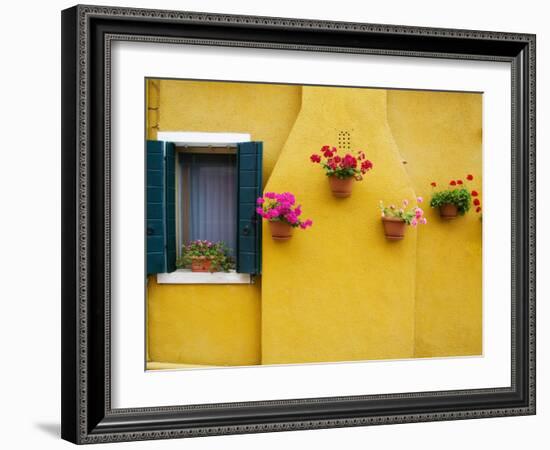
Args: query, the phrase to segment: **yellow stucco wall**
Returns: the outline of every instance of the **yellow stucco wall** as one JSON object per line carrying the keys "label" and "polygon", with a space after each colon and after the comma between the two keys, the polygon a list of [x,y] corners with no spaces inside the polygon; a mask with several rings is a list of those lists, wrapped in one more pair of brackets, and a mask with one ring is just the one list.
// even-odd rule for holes
{"label": "yellow stucco wall", "polygon": [[[303,206],[305,217],[314,219],[314,226],[306,231],[297,230],[290,242],[273,242],[264,223],[263,274],[255,285],[157,285],[151,276],[148,285],[148,348],[150,361],[189,365],[238,365],[480,354],[481,350],[481,224],[477,215],[472,213],[453,222],[442,222],[427,206],[432,178],[444,182],[470,172],[477,176],[475,187],[481,188],[481,94],[464,95],[430,92],[396,91],[156,80],[157,87],[149,88],[149,102],[159,106],[148,115],[148,138],[156,138],[156,131],[245,132],[264,142],[264,189],[294,192]],[[362,183],[356,183],[351,198],[334,199],[322,170],[309,162],[309,155],[325,144],[336,145],[339,131],[349,131],[353,149],[365,149],[375,166]],[[388,242],[384,237],[377,207],[380,198],[390,203],[419,194],[424,195],[429,225],[417,230],[409,227],[404,241]]]}
{"label": "yellow stucco wall", "polygon": [[151,361],[205,365],[252,365],[260,363],[260,316],[259,285],[227,285],[223,286],[203,285],[157,285],[154,277],[149,277],[148,296],[150,355]]}
{"label": "yellow stucco wall", "polygon": [[[235,365],[259,364],[261,358],[260,337],[261,316],[260,281],[250,285],[157,285],[153,276],[148,279],[147,304],[147,344],[149,361],[190,364]],[[264,181],[268,177],[301,106],[301,88],[297,86],[275,85],[256,85],[236,83],[210,83],[175,80],[150,80],[148,84],[148,99],[153,108],[148,115],[148,138],[155,139],[157,131],[237,132],[250,133],[252,138],[264,141]]]}
{"label": "yellow stucco wall", "polygon": [[[454,221],[444,221],[439,218],[437,211],[429,209],[427,216],[430,223],[419,232],[417,253],[416,274],[415,357],[459,355],[480,355],[482,351],[482,227],[479,214],[472,211]],[[472,173],[475,178],[468,186],[482,193],[482,94],[446,93],[411,91],[388,91],[388,119],[393,134],[403,156],[409,162],[406,166],[415,190],[429,200],[431,193],[430,181],[435,181],[445,186],[451,179],[464,178],[466,174]]]}
{"label": "yellow stucco wall", "polygon": [[[263,364],[412,357],[414,353],[414,306],[416,247],[416,230],[408,229],[406,239],[400,242],[387,242],[384,237],[378,206],[380,198],[392,202],[415,197],[386,120],[386,90],[304,87],[302,108],[291,133],[268,182],[266,190],[293,192],[303,206],[304,216],[314,220],[314,226],[304,231],[297,231],[290,241],[282,243],[270,240],[268,226],[264,223],[262,294],[262,360]],[[335,143],[339,130],[350,131],[352,148],[366,149],[367,156],[375,165],[364,181],[355,184],[352,196],[345,199],[333,198],[326,177],[320,167],[309,162],[309,156],[323,145]]]}

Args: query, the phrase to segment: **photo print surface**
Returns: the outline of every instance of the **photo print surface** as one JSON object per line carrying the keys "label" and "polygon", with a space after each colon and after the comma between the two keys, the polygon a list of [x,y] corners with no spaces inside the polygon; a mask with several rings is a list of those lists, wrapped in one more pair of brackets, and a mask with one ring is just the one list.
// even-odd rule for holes
{"label": "photo print surface", "polygon": [[482,93],[256,83],[148,78],[146,82],[146,221],[146,370],[183,369],[401,359],[482,356]]}

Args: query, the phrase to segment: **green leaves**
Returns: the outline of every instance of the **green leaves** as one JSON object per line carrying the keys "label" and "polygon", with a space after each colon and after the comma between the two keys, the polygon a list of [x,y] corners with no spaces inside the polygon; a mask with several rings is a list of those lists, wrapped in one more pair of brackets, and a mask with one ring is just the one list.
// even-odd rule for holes
{"label": "green leaves", "polygon": [[471,206],[471,194],[466,188],[462,187],[462,188],[453,189],[449,189],[442,191],[434,193],[430,202],[430,207],[437,208],[445,204],[453,204],[457,206],[458,212],[461,215],[463,215],[470,210]]}

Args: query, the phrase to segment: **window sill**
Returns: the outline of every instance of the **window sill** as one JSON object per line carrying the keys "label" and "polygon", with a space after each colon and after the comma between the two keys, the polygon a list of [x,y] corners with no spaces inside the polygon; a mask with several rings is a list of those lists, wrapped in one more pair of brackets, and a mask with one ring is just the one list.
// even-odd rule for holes
{"label": "window sill", "polygon": [[225,272],[216,272],[212,273],[208,272],[193,272],[189,270],[179,269],[174,272],[157,274],[157,283],[160,284],[249,284],[253,283],[250,274],[246,274],[236,273],[235,271]]}

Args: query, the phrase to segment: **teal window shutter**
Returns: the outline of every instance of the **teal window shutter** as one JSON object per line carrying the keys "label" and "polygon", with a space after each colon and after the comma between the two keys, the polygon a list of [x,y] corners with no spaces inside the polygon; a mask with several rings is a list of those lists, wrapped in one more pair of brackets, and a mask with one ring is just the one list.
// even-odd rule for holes
{"label": "teal window shutter", "polygon": [[176,220],[175,216],[176,212],[175,197],[175,165],[176,152],[174,143],[165,143],[165,215],[166,219],[165,223],[166,235],[166,263],[165,272],[172,272],[176,270]]}
{"label": "teal window shutter", "polygon": [[175,270],[176,251],[175,230],[175,144],[158,141],[147,141],[146,173],[146,269],[148,274],[171,272]]}
{"label": "teal window shutter", "polygon": [[261,274],[261,244],[262,234],[261,219],[256,212],[256,199],[261,196],[262,188],[262,142],[246,142],[237,144],[237,236],[236,269],[237,273]]}

